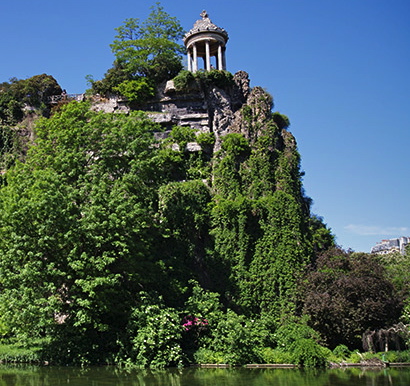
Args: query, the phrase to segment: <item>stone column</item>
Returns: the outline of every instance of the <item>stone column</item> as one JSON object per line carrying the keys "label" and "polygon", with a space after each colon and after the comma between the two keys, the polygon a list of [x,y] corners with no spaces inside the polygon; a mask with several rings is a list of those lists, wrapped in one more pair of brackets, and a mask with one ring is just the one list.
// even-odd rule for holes
{"label": "stone column", "polygon": [[197,72],[198,68],[197,55],[197,48],[195,42],[193,45],[193,72]]}
{"label": "stone column", "polygon": [[191,52],[189,48],[187,51],[187,61],[188,71],[192,72],[192,61]]}
{"label": "stone column", "polygon": [[208,39],[205,43],[206,53],[206,70],[209,71],[210,71],[211,67],[210,56],[210,44]]}
{"label": "stone column", "polygon": [[218,70],[222,70],[224,69],[223,66],[222,51],[222,47],[220,43],[218,46],[218,53],[217,68]]}
{"label": "stone column", "polygon": [[226,47],[223,47],[222,54],[222,69],[225,70],[226,70],[226,56],[225,51],[226,53]]}

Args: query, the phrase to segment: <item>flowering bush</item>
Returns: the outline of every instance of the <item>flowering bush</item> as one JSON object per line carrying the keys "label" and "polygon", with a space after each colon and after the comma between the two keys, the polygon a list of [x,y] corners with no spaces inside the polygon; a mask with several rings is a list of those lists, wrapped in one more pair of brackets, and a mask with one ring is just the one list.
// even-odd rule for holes
{"label": "flowering bush", "polygon": [[191,315],[184,317],[182,326],[184,327],[185,331],[187,331],[195,329],[204,329],[208,326],[208,322],[206,319],[202,318],[198,318]]}

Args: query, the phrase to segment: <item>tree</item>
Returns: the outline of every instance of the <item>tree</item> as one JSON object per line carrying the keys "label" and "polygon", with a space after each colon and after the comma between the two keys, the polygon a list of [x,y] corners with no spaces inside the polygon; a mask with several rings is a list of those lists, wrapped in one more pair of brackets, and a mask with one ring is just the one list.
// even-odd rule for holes
{"label": "tree", "polygon": [[36,75],[27,79],[20,80],[16,78],[11,78],[10,83],[6,82],[0,83],[0,124],[14,125],[24,117],[23,109],[24,104],[41,110],[42,115],[48,115],[49,111],[47,104],[49,95],[60,95],[62,90],[55,79],[50,75],[42,74]]}
{"label": "tree", "polygon": [[362,334],[368,329],[373,330],[394,324],[400,315],[401,309],[400,299],[391,282],[387,279],[385,270],[372,255],[364,254],[356,254],[335,248],[322,254],[316,261],[316,269],[312,270],[305,278],[302,284],[303,296],[302,312],[310,317],[309,325],[319,332],[327,345],[333,348],[340,344],[344,344],[352,349],[360,348]]}
{"label": "tree", "polygon": [[157,82],[174,78],[182,68],[181,55],[184,51],[184,47],[177,42],[183,37],[183,30],[179,22],[175,17],[171,17],[160,5],[160,3],[156,3],[151,9],[149,17],[144,21],[134,18],[126,19],[124,24],[116,29],[118,33],[111,47],[115,55],[118,62],[124,67],[127,74],[131,77],[136,77],[145,76]]}
{"label": "tree", "polygon": [[138,293],[141,289],[160,290],[160,269],[153,260],[156,228],[154,211],[158,184],[162,176],[157,171],[153,133],[155,125],[139,113],[110,115],[91,111],[88,103],[71,103],[48,119],[41,120],[36,127],[36,146],[32,147],[24,164],[17,164],[6,176],[7,184],[0,189],[0,322],[8,328],[8,333],[21,338],[48,336],[54,343],[50,348],[51,358],[71,362],[86,360],[96,361],[114,349],[117,334],[126,326],[131,309],[138,301]]}

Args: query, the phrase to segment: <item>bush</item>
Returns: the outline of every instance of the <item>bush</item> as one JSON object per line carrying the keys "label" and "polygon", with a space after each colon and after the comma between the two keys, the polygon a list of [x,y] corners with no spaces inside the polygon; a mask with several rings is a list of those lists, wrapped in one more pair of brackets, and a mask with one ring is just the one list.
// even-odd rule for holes
{"label": "bush", "polygon": [[212,147],[215,143],[215,134],[212,132],[202,132],[198,134],[196,140],[199,145],[203,148],[208,148]]}
{"label": "bush", "polygon": [[362,359],[362,357],[358,350],[354,350],[356,351],[351,352],[350,356],[346,359],[346,362],[351,363],[360,363]]}
{"label": "bush", "polygon": [[305,367],[322,367],[326,366],[327,360],[325,352],[321,346],[313,340],[304,338],[296,341],[291,345],[289,350],[292,356],[292,363]]}
{"label": "bush", "polygon": [[127,98],[129,102],[142,103],[151,98],[155,95],[154,88],[145,78],[142,78],[134,80],[128,80],[124,81],[113,89],[118,92],[123,96]]}
{"label": "bush", "polygon": [[298,322],[290,322],[284,325],[280,326],[277,330],[274,335],[278,348],[288,351],[291,346],[294,342],[302,339],[317,340],[319,339],[317,332],[310,327],[303,323],[303,321]]}
{"label": "bush", "polygon": [[186,70],[182,70],[173,80],[175,89],[178,92],[185,92],[189,91],[190,86],[195,80],[194,74],[191,72]]}
{"label": "bush", "polygon": [[285,129],[289,127],[290,125],[290,123],[289,118],[285,115],[279,113],[279,112],[276,112],[272,113],[272,118],[280,130]]}
{"label": "bush", "polygon": [[0,363],[8,363],[12,362],[15,363],[36,363],[40,362],[42,358],[41,351],[40,347],[35,345],[26,347],[19,344],[2,344],[0,347]]}
{"label": "bush", "polygon": [[237,133],[231,133],[226,135],[222,138],[222,142],[221,147],[225,152],[233,155],[234,156],[246,155],[246,154],[250,153],[249,143],[245,137],[241,134]]}
{"label": "bush", "polygon": [[206,78],[207,81],[213,85],[220,88],[225,89],[232,86],[233,84],[233,76],[230,72],[226,71],[216,70],[210,70],[212,71],[205,72]]}
{"label": "bush", "polygon": [[182,365],[182,354],[181,343],[183,330],[178,313],[174,309],[163,306],[161,297],[157,300],[141,292],[141,305],[134,310],[131,316],[124,342],[123,359],[127,364],[134,364],[140,367],[162,368],[170,366],[178,366]]}
{"label": "bush", "polygon": [[334,348],[333,353],[336,357],[341,359],[342,360],[343,360],[349,357],[351,353],[347,346],[343,345],[338,345],[338,346]]}
{"label": "bush", "polygon": [[186,146],[188,142],[192,142],[195,141],[196,135],[195,137],[195,133],[190,127],[180,126],[174,126],[171,131],[169,141],[175,143],[179,145],[181,151],[184,151]]}
{"label": "bush", "polygon": [[223,364],[227,363],[225,354],[222,352],[218,351],[214,351],[210,349],[206,348],[199,348],[194,354],[195,363],[198,364]]}
{"label": "bush", "polygon": [[293,358],[291,353],[280,349],[274,349],[269,347],[265,347],[260,351],[259,355],[262,363],[275,364],[287,364],[292,363]]}

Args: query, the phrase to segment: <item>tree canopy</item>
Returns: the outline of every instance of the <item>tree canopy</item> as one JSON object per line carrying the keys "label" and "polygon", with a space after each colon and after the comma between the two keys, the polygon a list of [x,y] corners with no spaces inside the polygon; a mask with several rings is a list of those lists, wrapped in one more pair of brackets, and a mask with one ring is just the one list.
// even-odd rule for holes
{"label": "tree canopy", "polygon": [[398,319],[402,310],[400,298],[382,265],[371,255],[346,252],[340,249],[330,249],[319,257],[316,262],[316,267],[306,277],[302,286],[303,290],[303,313],[310,317],[310,325],[319,332],[326,343],[332,348],[340,344],[344,344],[353,349],[361,346],[362,334],[368,329],[373,330],[394,324]]}
{"label": "tree canopy", "polygon": [[[129,81],[135,81],[141,78],[145,78],[154,84],[171,79],[177,75],[182,68],[182,55],[185,51],[184,46],[180,44],[184,31],[177,18],[169,15],[160,4],[156,3],[152,8],[147,19],[142,21],[137,18],[126,19],[120,27],[116,28],[117,34],[111,46],[112,51],[116,57],[113,68],[109,69],[102,81],[92,81],[93,90],[100,93],[113,92],[120,92],[125,87],[131,87],[126,85]],[[121,88],[115,90],[116,86]]]}

